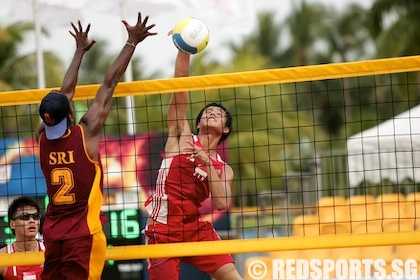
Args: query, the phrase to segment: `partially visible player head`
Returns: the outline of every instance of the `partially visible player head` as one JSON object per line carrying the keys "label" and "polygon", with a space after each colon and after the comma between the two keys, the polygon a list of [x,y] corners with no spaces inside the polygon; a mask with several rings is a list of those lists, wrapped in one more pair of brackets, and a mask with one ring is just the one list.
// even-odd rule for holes
{"label": "partially visible player head", "polygon": [[[41,215],[40,214],[40,207],[38,203],[32,198],[23,196],[25,197],[20,197],[14,200],[10,205],[8,209],[8,214],[9,224],[11,228],[13,233],[16,234],[16,231],[22,232],[21,235],[30,234],[34,236],[38,233]],[[33,228],[29,228],[29,233],[25,232],[25,223],[32,219],[34,221]]]}
{"label": "partially visible player head", "polygon": [[65,133],[67,131],[69,119],[69,115],[71,112],[70,103],[67,97],[63,94],[57,91],[50,91],[43,99],[39,107],[39,114],[45,124],[45,131],[47,139],[51,140],[55,140],[61,138]]}
{"label": "partially visible player head", "polygon": [[208,108],[212,107],[216,107],[220,109],[225,113],[226,121],[224,125],[224,128],[223,133],[220,139],[218,144],[219,144],[225,140],[226,140],[229,135],[231,131],[232,125],[232,118],[231,114],[227,109],[226,107],[219,103],[214,102],[207,105],[200,111],[196,119],[196,122],[197,134],[199,133],[199,129],[198,126],[201,120],[203,114]]}

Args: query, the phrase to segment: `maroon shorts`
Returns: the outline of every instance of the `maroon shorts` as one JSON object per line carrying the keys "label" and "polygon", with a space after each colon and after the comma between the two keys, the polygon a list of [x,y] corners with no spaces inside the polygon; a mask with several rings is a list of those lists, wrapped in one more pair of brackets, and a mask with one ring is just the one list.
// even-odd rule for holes
{"label": "maroon shorts", "polygon": [[[180,263],[181,261],[194,266],[203,272],[210,274],[214,273],[217,269],[226,264],[235,262],[230,254],[220,255],[198,256],[174,258],[161,258],[149,259],[147,266],[149,277],[150,280],[158,279],[159,280],[164,279],[166,280],[179,279]],[[144,231],[146,238],[146,244],[160,244],[182,242],[215,241],[220,239],[211,223],[207,222],[186,223],[181,227],[174,229],[163,224],[148,225]]]}
{"label": "maroon shorts", "polygon": [[49,241],[45,240],[44,243],[46,248],[45,255],[44,269],[41,275],[41,279],[49,280],[64,279],[100,279],[102,274],[103,268],[105,263],[106,243],[106,237],[103,231],[99,232],[89,236],[59,241]]}

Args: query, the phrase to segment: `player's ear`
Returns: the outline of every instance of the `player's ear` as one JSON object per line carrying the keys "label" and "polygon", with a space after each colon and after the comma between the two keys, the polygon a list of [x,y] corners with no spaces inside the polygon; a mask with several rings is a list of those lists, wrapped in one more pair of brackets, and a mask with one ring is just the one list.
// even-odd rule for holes
{"label": "player's ear", "polygon": [[15,230],[16,227],[15,222],[14,220],[11,220],[9,224],[9,227],[13,230]]}
{"label": "player's ear", "polygon": [[223,134],[228,134],[230,132],[230,128],[229,127],[225,127],[223,130]]}

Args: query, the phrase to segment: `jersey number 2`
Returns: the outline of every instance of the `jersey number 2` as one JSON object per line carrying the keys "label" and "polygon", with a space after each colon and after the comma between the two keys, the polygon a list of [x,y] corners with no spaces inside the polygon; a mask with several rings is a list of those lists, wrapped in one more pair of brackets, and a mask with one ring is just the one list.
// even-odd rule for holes
{"label": "jersey number 2", "polygon": [[52,170],[51,175],[51,184],[55,186],[59,186],[59,188],[52,198],[53,204],[72,204],[76,201],[74,193],[70,193],[74,186],[74,181],[73,174],[71,170],[67,168],[57,168]]}

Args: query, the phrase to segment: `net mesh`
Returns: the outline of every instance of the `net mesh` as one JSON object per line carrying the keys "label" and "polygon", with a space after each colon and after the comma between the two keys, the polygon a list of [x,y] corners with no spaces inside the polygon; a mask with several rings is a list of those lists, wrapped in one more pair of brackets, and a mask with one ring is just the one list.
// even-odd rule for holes
{"label": "net mesh", "polygon": [[[103,130],[100,147],[105,173],[105,199],[102,208],[110,219],[105,229],[110,247],[106,258],[110,260],[123,260],[153,257],[199,255],[222,253],[236,253],[239,268],[243,270],[252,259],[249,253],[262,252],[266,258],[282,258],[281,251],[287,250],[289,257],[299,252],[301,257],[311,249],[319,249],[319,257],[323,252],[334,259],[343,252],[352,253],[373,255],[366,249],[361,253],[362,247],[382,245],[388,256],[400,256],[410,244],[420,243],[417,231],[420,226],[420,187],[418,183],[419,154],[420,149],[418,121],[420,110],[417,106],[420,95],[419,85],[420,56],[300,67],[150,81],[120,83],[116,89],[111,111]],[[166,137],[166,110],[171,91],[189,90],[191,101],[187,117],[194,128],[196,115],[205,104],[220,101],[232,114],[234,119],[232,133],[219,150],[236,173],[232,186],[232,206],[227,211],[217,211],[208,200],[202,205],[203,219],[212,221],[223,240],[216,244],[180,244],[159,250],[145,246],[141,232],[146,219],[143,205],[148,195],[153,191]],[[7,244],[13,241],[13,234],[8,226],[7,207],[16,196],[27,195],[36,197],[45,210],[47,202],[45,182],[37,160],[37,144],[34,138],[34,132],[39,120],[37,104],[50,89],[2,92],[0,100],[0,240]],[[77,87],[74,105],[77,121],[87,109],[100,85],[89,85]],[[42,255],[33,254],[33,258],[0,258],[0,265],[38,263],[42,262]],[[410,246],[418,260],[419,251]],[[343,247],[352,247],[353,251],[344,251]]]}

